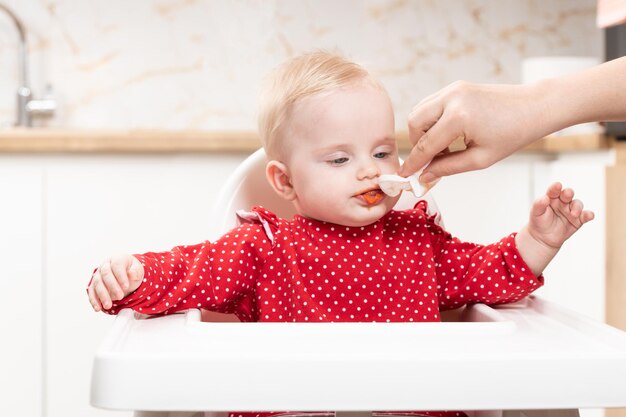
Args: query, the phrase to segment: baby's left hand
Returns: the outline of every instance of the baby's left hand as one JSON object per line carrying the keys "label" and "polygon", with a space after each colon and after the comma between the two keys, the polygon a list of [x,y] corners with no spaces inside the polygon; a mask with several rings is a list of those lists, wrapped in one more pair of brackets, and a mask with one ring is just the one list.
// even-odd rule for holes
{"label": "baby's left hand", "polygon": [[533,238],[543,244],[558,250],[565,241],[571,236],[584,224],[594,218],[594,212],[583,209],[583,203],[579,200],[574,200],[574,191],[569,188],[562,189],[562,185],[558,182],[549,186],[548,190],[544,196],[535,201],[531,209],[528,227],[528,231]]}

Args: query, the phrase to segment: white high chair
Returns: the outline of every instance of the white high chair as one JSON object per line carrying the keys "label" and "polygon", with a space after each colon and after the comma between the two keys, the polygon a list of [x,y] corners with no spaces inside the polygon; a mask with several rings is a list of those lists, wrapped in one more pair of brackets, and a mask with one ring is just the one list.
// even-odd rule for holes
{"label": "white high chair", "polygon": [[[280,410],[336,411],[338,417],[369,417],[369,410],[465,410],[472,417],[578,417],[578,408],[626,407],[626,333],[532,296],[518,303],[494,308],[479,304],[452,312],[439,323],[224,323],[203,321],[199,310],[150,319],[128,310],[122,310],[95,356],[92,377],[91,404],[96,407],[119,410],[135,410],[137,416],[175,417],[201,412]],[[264,173],[265,157],[263,151],[256,151],[234,172],[217,201],[215,238],[236,225],[235,210],[262,205],[281,216],[292,217],[291,206],[277,197],[266,182]],[[404,196],[400,207],[413,206],[414,199]]]}

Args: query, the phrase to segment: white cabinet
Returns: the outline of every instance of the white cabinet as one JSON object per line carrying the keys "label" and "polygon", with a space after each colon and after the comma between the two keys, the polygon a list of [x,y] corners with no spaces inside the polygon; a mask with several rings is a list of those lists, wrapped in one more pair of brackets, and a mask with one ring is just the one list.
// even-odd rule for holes
{"label": "white cabinet", "polygon": [[28,158],[15,158],[0,157],[0,164],[0,318],[0,399],[0,416],[36,416],[42,414],[43,386],[42,382],[43,370],[42,364],[43,344],[42,332],[45,321],[43,314],[43,292],[45,275],[42,252],[42,179],[39,161]]}

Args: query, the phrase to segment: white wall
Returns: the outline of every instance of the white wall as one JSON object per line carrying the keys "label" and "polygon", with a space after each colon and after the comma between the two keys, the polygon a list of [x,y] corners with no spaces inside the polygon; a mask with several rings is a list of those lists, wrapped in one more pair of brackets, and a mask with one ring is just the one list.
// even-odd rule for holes
{"label": "white wall", "polygon": [[[305,0],[194,0],[4,0],[24,21],[29,37],[30,76],[36,95],[42,95],[45,84],[52,83],[60,108],[50,125],[83,128],[150,128],[253,129],[255,125],[255,108],[259,83],[267,72],[288,57],[315,48],[336,49],[364,65],[379,76],[389,91],[396,109],[398,127],[404,128],[407,114],[420,99],[453,81],[463,79],[481,82],[519,82],[521,61],[525,57],[547,55],[603,55],[602,32],[595,27],[596,2],[592,0]],[[13,120],[17,73],[17,36],[7,17],[0,13],[0,59],[3,75],[0,79],[0,126]]]}

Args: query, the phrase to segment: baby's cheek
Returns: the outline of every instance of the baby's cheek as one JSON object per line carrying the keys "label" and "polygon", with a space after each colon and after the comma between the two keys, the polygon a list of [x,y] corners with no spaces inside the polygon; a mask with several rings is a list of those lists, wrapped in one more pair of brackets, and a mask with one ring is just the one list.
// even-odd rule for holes
{"label": "baby's cheek", "polygon": [[381,174],[397,174],[400,168],[400,164],[398,159],[395,159],[395,162],[391,162],[391,161],[381,168]]}
{"label": "baby's cheek", "polygon": [[326,210],[335,203],[338,199],[337,193],[332,184],[326,184],[326,187],[314,186],[305,191],[306,195],[306,204],[311,208],[317,211],[320,210]]}

